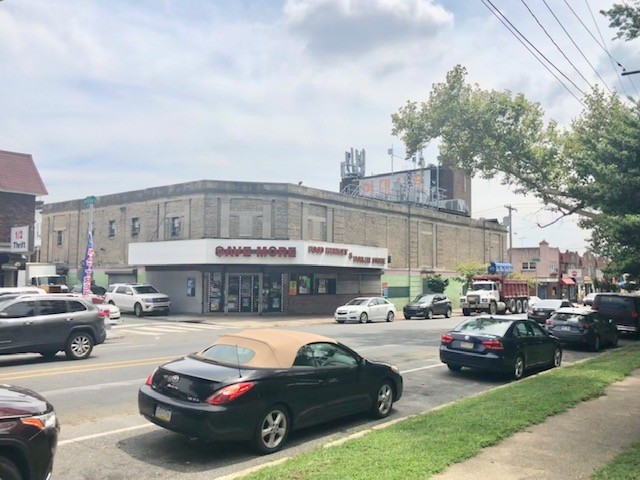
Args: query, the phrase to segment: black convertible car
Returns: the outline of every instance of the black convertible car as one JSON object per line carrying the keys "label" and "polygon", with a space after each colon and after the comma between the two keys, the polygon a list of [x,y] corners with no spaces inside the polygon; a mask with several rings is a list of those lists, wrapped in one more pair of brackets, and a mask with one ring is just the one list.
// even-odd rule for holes
{"label": "black convertible car", "polygon": [[403,380],[396,367],[368,360],[335,340],[314,334],[288,330],[256,329],[221,336],[214,344],[204,350],[162,365],[153,372],[138,393],[139,412],[150,421],[164,428],[193,437],[221,441],[251,441],[260,454],[274,453],[282,447],[290,431],[360,412],[368,412],[375,418],[385,418],[402,394]]}

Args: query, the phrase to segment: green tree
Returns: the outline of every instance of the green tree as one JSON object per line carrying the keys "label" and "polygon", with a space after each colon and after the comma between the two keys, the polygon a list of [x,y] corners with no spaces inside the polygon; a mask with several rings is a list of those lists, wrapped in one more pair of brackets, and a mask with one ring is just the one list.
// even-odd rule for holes
{"label": "green tree", "polygon": [[443,278],[441,274],[429,274],[424,281],[425,285],[430,292],[435,293],[444,293],[449,283],[449,279]]}
{"label": "green tree", "polygon": [[420,104],[410,101],[392,116],[394,134],[405,142],[408,159],[434,139],[439,139],[439,161],[487,179],[498,178],[517,193],[534,195],[560,217],[575,214],[580,215],[582,227],[591,229],[593,251],[613,259],[613,270],[629,272],[632,266],[640,266],[640,183],[640,105],[626,103],[615,94],[607,95],[596,88],[584,98],[585,110],[567,129],[560,129],[554,120],[545,122],[544,113],[539,104],[530,102],[521,94],[513,95],[509,92],[488,91],[466,82],[466,68],[457,66],[447,74],[445,82],[434,85],[427,101]]}
{"label": "green tree", "polygon": [[600,13],[609,18],[610,22],[609,27],[619,29],[616,38],[621,38],[628,41],[640,37],[640,0],[628,0],[622,4],[614,4],[610,10],[601,10]]}
{"label": "green tree", "polygon": [[454,279],[462,284],[463,288],[463,291],[466,291],[471,285],[473,281],[473,276],[477,274],[483,274],[487,273],[487,265],[474,261],[465,262],[457,263],[455,267],[457,275]]}

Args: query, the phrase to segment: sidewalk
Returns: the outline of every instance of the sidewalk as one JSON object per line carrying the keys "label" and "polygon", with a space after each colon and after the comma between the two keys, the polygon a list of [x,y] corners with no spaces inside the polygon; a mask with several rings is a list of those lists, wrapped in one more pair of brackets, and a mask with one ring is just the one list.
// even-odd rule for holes
{"label": "sidewalk", "polygon": [[441,474],[430,478],[437,480],[453,480],[483,478],[495,480],[518,480],[531,479],[542,480],[587,479],[600,467],[608,463],[617,455],[640,439],[640,370],[636,370],[626,379],[607,388],[604,396],[579,404],[567,412],[551,417],[541,424],[533,426],[506,439],[496,446],[488,447],[475,457],[451,466]]}

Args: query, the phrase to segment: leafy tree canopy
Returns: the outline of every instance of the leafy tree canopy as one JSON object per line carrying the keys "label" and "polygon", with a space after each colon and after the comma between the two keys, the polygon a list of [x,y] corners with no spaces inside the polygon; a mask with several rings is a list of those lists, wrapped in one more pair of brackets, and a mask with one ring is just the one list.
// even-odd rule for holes
{"label": "leafy tree canopy", "polygon": [[463,287],[469,288],[473,282],[473,276],[477,274],[487,274],[488,265],[479,262],[473,261],[468,261],[466,262],[462,262],[455,265],[457,276],[453,278],[459,282],[463,284]]}
{"label": "leafy tree canopy", "polygon": [[441,274],[431,274],[426,277],[425,282],[426,287],[428,288],[430,292],[437,293],[444,293],[449,283],[449,279],[443,278]]}
{"label": "leafy tree canopy", "polygon": [[611,9],[605,11],[601,9],[600,13],[609,18],[610,22],[609,27],[618,29],[617,37],[628,41],[640,37],[640,0],[628,0],[622,4],[614,4]]}
{"label": "leafy tree canopy", "polygon": [[630,260],[640,258],[640,105],[626,103],[616,94],[606,94],[596,88],[582,100],[586,108],[568,129],[560,129],[555,121],[545,121],[544,112],[538,103],[529,102],[522,94],[513,95],[508,91],[491,91],[466,83],[467,69],[458,65],[448,72],[445,82],[434,85],[427,101],[420,103],[409,101],[392,116],[393,133],[405,142],[408,159],[434,139],[439,139],[439,161],[487,179],[498,178],[517,193],[534,195],[560,216],[579,214],[582,227],[593,229],[592,246],[595,252],[613,259],[625,258],[625,265],[631,265]]}

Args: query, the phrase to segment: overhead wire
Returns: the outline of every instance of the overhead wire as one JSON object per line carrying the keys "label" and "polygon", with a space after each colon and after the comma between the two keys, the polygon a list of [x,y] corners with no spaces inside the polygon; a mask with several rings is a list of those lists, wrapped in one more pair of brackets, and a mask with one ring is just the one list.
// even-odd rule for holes
{"label": "overhead wire", "polygon": [[[510,32],[541,64],[544,68],[548,70],[565,89],[584,107],[586,107],[580,98],[537,56],[539,55],[543,58],[575,87],[582,95],[586,95],[577,85],[562,72],[536,48],[497,8],[490,0],[480,0],[485,6]],[[535,54],[527,44],[527,43],[538,52],[538,55]],[[514,33],[514,29],[518,34]]]}
{"label": "overhead wire", "polygon": [[[606,47],[606,43],[599,27],[594,16],[589,3],[588,0],[585,0],[588,9],[601,39],[603,43],[605,50],[609,53]],[[617,70],[616,71],[618,77],[622,87],[623,91],[627,97],[629,97],[624,86],[621,76]],[[635,87],[635,85],[632,81],[632,85],[636,91],[636,95],[638,95],[638,91]],[[612,58],[610,54],[610,58]],[[624,69],[625,68],[620,65]],[[615,65],[614,68],[615,70]]]}
{"label": "overhead wire", "polygon": [[555,13],[549,5],[546,0],[543,0],[543,2],[554,18],[566,34],[569,39],[573,44],[586,62],[591,68],[601,81],[610,93],[613,93],[609,87],[607,83],[602,77],[597,70],[591,63],[574,40],[570,33],[569,33]]}
{"label": "overhead wire", "polygon": [[547,30],[542,24],[538,18],[531,9],[525,0],[521,0],[521,1],[530,14],[538,24],[545,34],[553,44],[556,48],[584,81],[593,89],[593,85],[589,81],[567,56],[562,49],[552,37]]}

